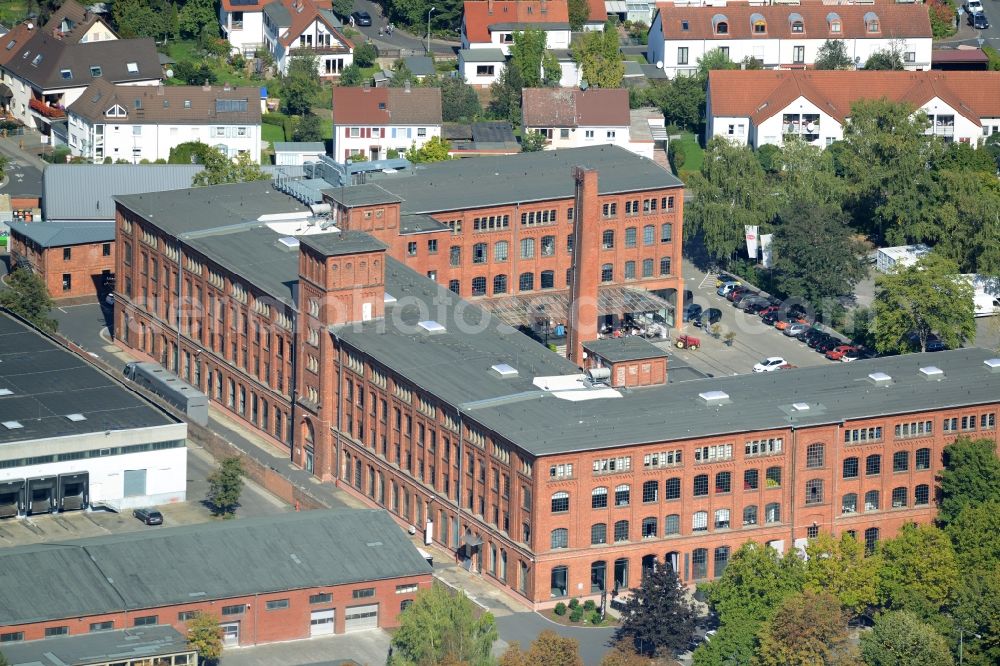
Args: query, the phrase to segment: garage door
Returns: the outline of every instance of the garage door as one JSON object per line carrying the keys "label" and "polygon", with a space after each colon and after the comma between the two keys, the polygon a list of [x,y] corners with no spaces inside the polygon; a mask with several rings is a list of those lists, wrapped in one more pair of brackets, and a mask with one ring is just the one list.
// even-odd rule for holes
{"label": "garage door", "polygon": [[335,609],[317,610],[311,612],[310,625],[310,636],[314,636],[329,635],[335,633]]}
{"label": "garage door", "polygon": [[345,622],[345,632],[376,628],[379,626],[378,617],[378,604],[361,606],[348,607],[346,611]]}
{"label": "garage door", "polygon": [[141,496],[146,495],[146,469],[139,470],[124,470],[124,497],[130,497]]}
{"label": "garage door", "polygon": [[233,623],[224,623],[220,625],[223,637],[223,645],[226,647],[239,647],[239,633],[240,625],[238,621]]}

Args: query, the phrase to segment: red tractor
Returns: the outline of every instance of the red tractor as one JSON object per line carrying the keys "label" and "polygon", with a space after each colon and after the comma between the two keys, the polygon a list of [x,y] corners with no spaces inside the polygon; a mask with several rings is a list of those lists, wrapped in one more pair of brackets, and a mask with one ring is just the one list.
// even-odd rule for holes
{"label": "red tractor", "polygon": [[676,339],[675,346],[679,349],[687,349],[693,351],[697,350],[701,345],[700,338],[689,335],[681,335]]}

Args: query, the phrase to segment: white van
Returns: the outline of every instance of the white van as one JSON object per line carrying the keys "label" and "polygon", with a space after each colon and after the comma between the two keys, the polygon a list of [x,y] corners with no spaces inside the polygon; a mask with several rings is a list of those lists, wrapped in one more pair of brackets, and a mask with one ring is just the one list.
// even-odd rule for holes
{"label": "white van", "polygon": [[993,296],[984,292],[974,292],[974,317],[980,317],[991,316],[1000,314],[1000,300]]}

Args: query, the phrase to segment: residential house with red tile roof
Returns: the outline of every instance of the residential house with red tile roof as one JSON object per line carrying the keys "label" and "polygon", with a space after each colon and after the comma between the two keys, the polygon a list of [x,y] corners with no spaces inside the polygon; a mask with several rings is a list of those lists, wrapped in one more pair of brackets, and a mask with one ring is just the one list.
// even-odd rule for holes
{"label": "residential house with red tile roof", "polygon": [[221,0],[219,4],[219,19],[223,35],[230,44],[233,51],[247,55],[251,55],[259,48],[264,48],[264,6],[273,0]]}
{"label": "residential house with red tile roof", "polygon": [[281,0],[264,6],[263,39],[266,48],[272,55],[280,73],[287,74],[291,59],[297,56],[311,56],[317,59],[318,74],[325,77],[337,76],[353,62],[353,43],[342,33],[343,25],[333,12],[330,0]]}
{"label": "residential house with red tile roof", "polygon": [[550,150],[606,144],[614,144],[640,155],[652,158],[654,144],[648,132],[638,132],[639,136],[632,137],[632,122],[627,89],[617,89],[525,88],[522,93],[522,125],[525,131],[539,132],[545,136],[545,149]]}
{"label": "residential house with red tile roof", "polygon": [[925,113],[931,122],[927,133],[976,146],[992,133],[1000,132],[1000,72],[975,71],[923,72],[869,71],[761,71],[719,70],[710,72],[706,108],[706,137],[723,136],[737,143],[757,147],[768,144],[781,145],[788,136],[795,135],[816,146],[823,147],[843,138],[843,129],[855,102],[865,99],[885,98],[895,102],[905,102]]}
{"label": "residential house with red tile roof", "polygon": [[42,28],[43,32],[72,43],[85,43],[99,41],[117,40],[118,36],[103,18],[75,0],[66,0],[52,14],[47,22]]}
{"label": "residential house with red tile roof", "polygon": [[571,36],[567,0],[467,0],[464,4],[464,10],[461,39],[462,43],[458,56],[459,70],[469,84],[484,86],[491,84],[501,75],[510,54],[514,33],[530,29],[544,31],[546,35],[546,46],[549,50],[567,52],[570,46]]}
{"label": "residential house with red tile roof", "polygon": [[387,159],[389,150],[394,150],[401,154],[413,146],[420,147],[433,137],[440,137],[442,130],[442,113],[441,92],[439,88],[383,88],[334,86],[333,91],[333,158],[338,161],[346,161],[352,156],[360,155],[369,160]]}
{"label": "residential house with red tile roof", "polygon": [[796,5],[757,5],[728,3],[718,6],[679,6],[669,3],[659,5],[649,32],[647,59],[661,67],[668,77],[696,72],[701,57],[711,50],[720,49],[735,63],[751,57],[767,69],[806,69],[814,64],[819,50],[827,40],[843,40],[849,57],[861,67],[873,53],[895,49],[899,50],[907,70],[925,70],[931,67],[932,36],[927,5],[882,2],[862,5],[830,5],[812,0]]}

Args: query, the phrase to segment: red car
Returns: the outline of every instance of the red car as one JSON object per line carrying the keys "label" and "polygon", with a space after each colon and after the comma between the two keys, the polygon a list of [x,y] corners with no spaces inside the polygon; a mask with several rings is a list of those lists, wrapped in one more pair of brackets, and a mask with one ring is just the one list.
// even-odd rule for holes
{"label": "red car", "polygon": [[842,361],[845,356],[856,357],[859,349],[855,346],[849,345],[839,345],[828,351],[825,355],[827,359],[835,361]]}
{"label": "red car", "polygon": [[762,318],[774,312],[777,312],[781,307],[777,305],[771,305],[757,312],[758,315]]}

